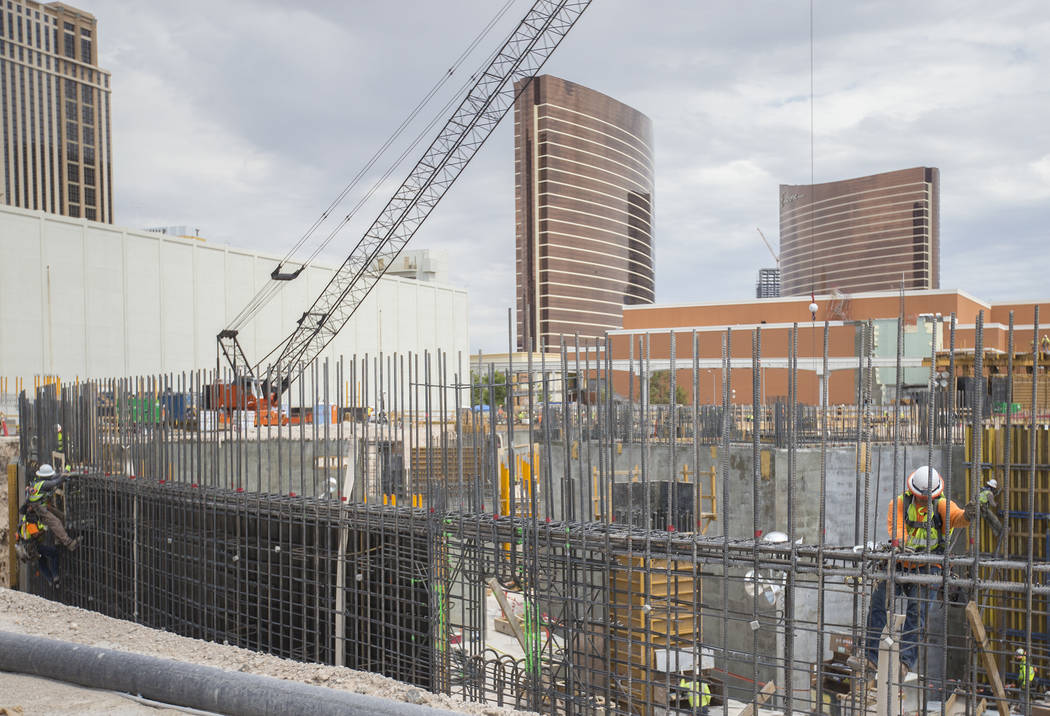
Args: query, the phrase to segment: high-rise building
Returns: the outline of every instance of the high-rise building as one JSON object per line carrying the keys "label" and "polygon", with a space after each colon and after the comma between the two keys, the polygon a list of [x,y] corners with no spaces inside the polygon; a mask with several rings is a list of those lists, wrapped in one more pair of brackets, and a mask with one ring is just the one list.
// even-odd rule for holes
{"label": "high-rise building", "polygon": [[781,296],[791,296],[838,291],[844,293],[901,289],[920,290],[939,288],[939,169],[927,167],[917,167],[882,174],[813,185],[780,185],[780,246]]}
{"label": "high-rise building", "polygon": [[648,304],[654,301],[653,239],[652,218],[653,186],[652,122],[647,116],[601,93],[556,77],[543,75],[516,83],[515,126],[517,325],[518,348],[541,350],[558,344],[562,336],[592,338],[621,327],[624,304]]}
{"label": "high-rise building", "polygon": [[2,166],[0,176],[0,204],[113,223],[110,142],[110,74],[98,66],[97,22],[93,15],[60,2],[43,4],[28,0],[9,0],[0,6],[0,121]]}
{"label": "high-rise building", "polygon": [[756,298],[775,298],[780,296],[780,272],[779,268],[763,268],[759,270],[758,279],[756,283]]}

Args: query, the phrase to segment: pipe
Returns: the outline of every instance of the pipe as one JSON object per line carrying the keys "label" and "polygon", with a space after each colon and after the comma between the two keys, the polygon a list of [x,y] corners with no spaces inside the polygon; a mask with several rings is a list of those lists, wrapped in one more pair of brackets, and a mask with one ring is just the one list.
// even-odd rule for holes
{"label": "pipe", "polygon": [[153,700],[200,710],[247,716],[307,714],[311,716],[344,716],[356,714],[374,716],[452,716],[453,712],[257,675],[225,671],[216,668],[32,636],[0,631],[0,670],[26,674],[63,681],[93,688],[127,692]]}

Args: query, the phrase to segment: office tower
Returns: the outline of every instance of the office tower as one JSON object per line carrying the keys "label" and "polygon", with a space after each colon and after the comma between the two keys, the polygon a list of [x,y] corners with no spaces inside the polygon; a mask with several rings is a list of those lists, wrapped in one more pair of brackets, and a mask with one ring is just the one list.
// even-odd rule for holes
{"label": "office tower", "polygon": [[781,296],[789,296],[838,291],[845,293],[901,289],[918,290],[939,288],[939,169],[927,167],[918,167],[863,177],[813,185],[780,185],[780,246]]}
{"label": "office tower", "polygon": [[0,204],[113,223],[110,145],[110,73],[98,67],[97,22],[92,15],[60,2],[42,4],[28,0],[10,0],[0,7],[0,124],[2,128],[2,174],[0,178]]}
{"label": "office tower", "polygon": [[759,270],[758,279],[756,283],[756,298],[775,298],[780,296],[780,270],[777,268],[763,268]]}
{"label": "office tower", "polygon": [[643,114],[601,93],[556,77],[545,75],[519,81],[515,110],[517,332],[519,349],[541,349],[559,344],[563,334],[570,343],[577,333],[583,338],[601,337],[606,330],[622,328],[622,311],[624,304],[648,304],[654,301],[652,206],[653,198],[652,121]]}

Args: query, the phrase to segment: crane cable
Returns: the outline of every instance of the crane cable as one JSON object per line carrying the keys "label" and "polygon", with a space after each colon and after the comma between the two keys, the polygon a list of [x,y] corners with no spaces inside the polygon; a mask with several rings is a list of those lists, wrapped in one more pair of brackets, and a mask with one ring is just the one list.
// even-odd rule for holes
{"label": "crane cable", "polygon": [[[460,54],[449,68],[408,115],[307,230],[281,261],[281,265],[291,261],[292,257],[314,234],[329,217],[334,209],[340,204],[419,115],[503,17],[516,0],[507,0],[504,4]],[[342,220],[313,251],[305,261],[299,262],[300,270],[307,267],[331,242],[339,232],[356,214],[405,159],[409,152],[413,151],[450,107],[475,80],[479,73],[475,72],[432,118],[424,128]],[[280,291],[287,281],[271,280],[264,285],[233,320],[229,327],[234,330],[238,330],[255,317]],[[488,66],[493,55],[489,56],[482,67]]]}

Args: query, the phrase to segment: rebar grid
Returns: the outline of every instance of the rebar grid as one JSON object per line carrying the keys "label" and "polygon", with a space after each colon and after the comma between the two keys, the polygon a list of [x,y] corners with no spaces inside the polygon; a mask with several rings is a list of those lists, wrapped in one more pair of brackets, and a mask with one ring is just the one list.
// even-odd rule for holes
{"label": "rebar grid", "polygon": [[[927,401],[909,405],[875,405],[872,325],[856,327],[855,405],[829,405],[828,324],[823,325],[820,405],[800,404],[797,324],[788,337],[788,395],[770,399],[764,393],[762,329],[751,332],[750,392],[733,367],[746,338],[728,331],[721,336],[722,369],[699,368],[704,334],[631,337],[624,375],[607,343],[565,340],[558,361],[510,365],[505,398],[494,367],[468,378],[446,354],[379,355],[317,365],[290,389],[284,408],[259,408],[244,390],[220,410],[218,386],[232,377],[202,372],[46,386],[20,400],[22,460],[44,462],[58,451],[51,425],[61,422],[66,439],[60,457],[86,473],[67,482],[62,496],[69,530],[85,538],[79,551],[64,558],[62,587],[57,593],[34,577],[31,588],[53,598],[170,631],[298,659],[379,672],[432,690],[550,713],[690,713],[690,682],[701,679],[713,689],[712,713],[731,714],[775,689],[763,708],[795,713],[868,713],[881,698],[905,709],[950,713],[946,702],[1018,706],[1038,700],[1050,662],[1046,613],[1050,594],[1050,440],[1037,387],[1045,372],[1033,358],[1032,403],[1016,412],[1010,392],[1005,417],[994,414],[982,399],[980,360],[969,392],[938,388],[935,369],[944,357],[931,337]],[[959,506],[971,499],[990,476],[1000,479],[1003,532],[997,535],[983,516],[956,533],[947,553],[905,554],[887,547],[886,511],[910,471],[923,463],[936,466]],[[916,678],[883,671],[879,682],[863,657],[872,591],[886,579],[890,613],[905,613],[907,593],[926,616],[909,639],[917,644]],[[677,362],[667,379],[669,404],[652,403],[660,372],[650,368],[665,347]],[[1038,678],[1018,688],[1015,650],[1024,647]],[[972,601],[990,638],[982,650],[963,612]],[[721,405],[700,405],[700,379],[722,382]],[[955,386],[955,318],[947,322],[951,384]],[[998,697],[985,651],[1010,691]],[[615,396],[613,386],[625,384],[632,402]],[[902,395],[901,342],[895,395]]]}

